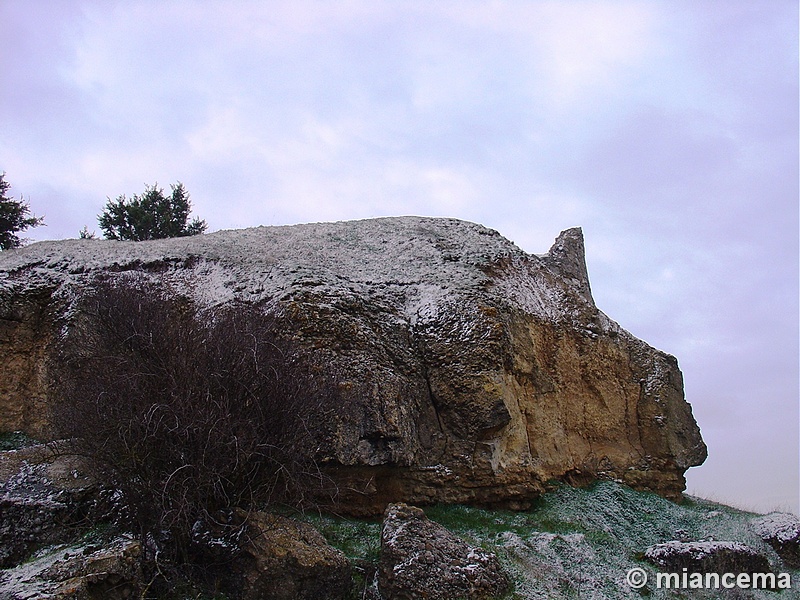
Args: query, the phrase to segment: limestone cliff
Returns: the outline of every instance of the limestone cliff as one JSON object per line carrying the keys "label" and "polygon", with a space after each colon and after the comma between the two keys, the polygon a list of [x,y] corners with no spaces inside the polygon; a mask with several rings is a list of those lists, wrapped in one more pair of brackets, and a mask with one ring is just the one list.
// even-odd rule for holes
{"label": "limestone cliff", "polygon": [[403,217],[348,222],[258,228],[147,242],[76,240],[41,243],[0,253],[0,430],[23,430],[39,438],[48,436],[46,359],[70,324],[76,301],[99,274],[109,277],[135,276],[153,279],[209,308],[235,302],[251,303],[279,316],[290,336],[339,374],[341,405],[319,459],[339,485],[341,503],[352,512],[377,513],[390,502],[465,502],[524,506],[554,478],[580,484],[601,476],[677,499],[685,487],[684,470],[704,462],[706,449],[683,393],[682,377],[676,359],[635,338],[597,309],[591,296],[580,228],[563,231],[547,255],[529,255],[491,229],[454,219]]}

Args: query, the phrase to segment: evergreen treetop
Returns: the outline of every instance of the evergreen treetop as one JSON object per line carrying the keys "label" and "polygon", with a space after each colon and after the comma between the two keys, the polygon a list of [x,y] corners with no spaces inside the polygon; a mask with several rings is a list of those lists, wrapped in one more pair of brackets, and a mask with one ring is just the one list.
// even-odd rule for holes
{"label": "evergreen treetop", "polygon": [[43,224],[45,219],[30,214],[30,209],[25,199],[15,200],[6,195],[11,186],[5,179],[5,172],[1,172],[0,177],[0,250],[18,247],[22,244],[22,240],[16,234],[30,227],[35,227]]}
{"label": "evergreen treetop", "polygon": [[140,241],[154,239],[189,236],[203,233],[207,228],[207,222],[196,217],[189,223],[191,204],[188,193],[181,182],[171,185],[172,193],[168,197],[156,184],[145,187],[145,191],[141,196],[135,195],[129,200],[123,194],[113,201],[109,199],[102,214],[98,216],[98,222],[106,239]]}

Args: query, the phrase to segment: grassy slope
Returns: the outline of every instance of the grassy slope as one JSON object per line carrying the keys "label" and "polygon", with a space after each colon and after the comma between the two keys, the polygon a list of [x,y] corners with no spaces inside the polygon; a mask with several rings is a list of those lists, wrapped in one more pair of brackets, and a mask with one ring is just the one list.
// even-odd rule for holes
{"label": "grassy slope", "polygon": [[[770,598],[784,600],[800,597],[800,571],[791,571],[794,589],[777,592],[744,590],[680,591],[657,590],[654,583],[639,591],[633,590],[625,582],[625,574],[631,567],[641,567],[648,571],[651,581],[655,581],[655,569],[640,559],[647,546],[671,540],[728,540],[742,542],[767,555],[777,573],[787,571],[777,556],[750,528],[749,521],[757,515],[692,497],[680,506],[653,494],[637,492],[610,482],[602,482],[586,490],[562,486],[543,496],[534,508],[526,512],[491,511],[459,506],[439,506],[426,509],[428,516],[468,541],[498,554],[514,581],[514,592],[507,598],[515,600],[573,598]],[[378,559],[380,523],[313,516],[307,516],[329,541],[354,560],[374,563]]]}

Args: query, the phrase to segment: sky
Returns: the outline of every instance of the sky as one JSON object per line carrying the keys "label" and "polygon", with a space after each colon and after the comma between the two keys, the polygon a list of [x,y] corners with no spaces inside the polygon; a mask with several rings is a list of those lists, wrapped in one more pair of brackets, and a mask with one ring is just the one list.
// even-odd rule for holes
{"label": "sky", "polygon": [[762,512],[778,509],[800,513],[800,456],[798,292],[798,2],[785,0],[403,1],[160,1],[0,0],[0,171],[46,225],[25,233],[32,240],[75,238],[83,226],[100,233],[96,218],[108,200],[181,181],[190,193],[194,211],[212,230],[401,215],[452,216],[492,227],[530,253],[545,253],[561,230],[581,225],[596,305],[630,332],[680,360],[686,393],[710,452],[705,465],[687,471],[688,493]]}

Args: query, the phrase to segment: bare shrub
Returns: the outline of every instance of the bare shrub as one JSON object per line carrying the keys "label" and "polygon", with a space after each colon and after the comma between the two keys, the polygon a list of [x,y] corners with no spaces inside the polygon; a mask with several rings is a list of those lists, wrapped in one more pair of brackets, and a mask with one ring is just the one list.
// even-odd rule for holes
{"label": "bare shrub", "polygon": [[237,305],[203,311],[162,284],[129,278],[99,281],[82,302],[80,314],[65,337],[54,367],[55,420],[62,436],[75,439],[78,449],[94,460],[109,484],[122,491],[131,523],[145,541],[173,564],[208,563],[214,556],[203,554],[203,542],[223,530],[227,556],[235,551],[236,525],[225,520],[230,508],[290,503],[296,505],[318,498],[328,485],[315,463],[316,451],[334,402],[335,386],[317,365],[309,363],[276,335],[275,320],[251,305]]}

